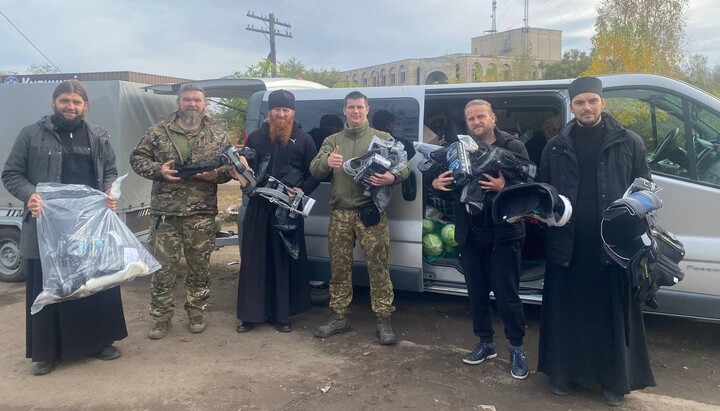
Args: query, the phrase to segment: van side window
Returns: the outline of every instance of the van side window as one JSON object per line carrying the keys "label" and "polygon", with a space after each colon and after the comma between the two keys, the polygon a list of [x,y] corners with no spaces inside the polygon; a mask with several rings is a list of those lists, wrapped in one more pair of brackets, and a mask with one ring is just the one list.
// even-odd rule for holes
{"label": "van side window", "polygon": [[[605,110],[618,120],[623,126],[633,131],[642,137],[648,152],[648,159],[652,172],[672,176],[708,183],[714,185],[720,185],[720,160],[718,153],[720,119],[718,115],[692,102],[686,101],[675,95],[659,90],[623,89],[604,92],[606,103]],[[683,104],[690,107],[691,116],[690,127],[692,135],[687,137]]]}
{"label": "van side window", "polygon": [[[395,117],[393,136],[417,142],[419,131],[419,104],[416,100],[409,98],[380,99],[369,97],[370,110],[369,117],[370,119],[377,110],[386,110],[392,113]],[[338,116],[344,123],[345,119],[343,112],[343,99],[332,100],[297,100],[295,104],[295,118],[306,132],[318,127],[323,116],[328,114]],[[262,111],[267,113],[267,102],[263,102]]]}

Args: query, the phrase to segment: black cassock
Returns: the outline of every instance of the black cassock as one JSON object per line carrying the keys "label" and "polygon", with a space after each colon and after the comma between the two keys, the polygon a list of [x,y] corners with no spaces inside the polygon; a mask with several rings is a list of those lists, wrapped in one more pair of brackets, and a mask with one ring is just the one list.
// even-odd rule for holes
{"label": "black cassock", "polygon": [[36,362],[75,358],[92,354],[128,336],[119,286],[82,298],[47,305],[35,315],[30,315],[30,308],[42,289],[42,270],[40,260],[28,258],[26,265],[26,356]]}
{"label": "black cassock", "polygon": [[[276,227],[275,211],[278,207],[260,196],[255,196],[250,199],[242,224],[241,263],[238,287],[237,318],[244,322],[261,322],[270,321],[289,324],[289,317],[307,310],[311,307],[309,282],[306,270],[307,261],[302,216],[298,217],[298,228],[290,235],[294,235],[296,243],[299,247],[299,255],[296,260],[291,257]],[[246,145],[256,151],[259,158],[262,154],[271,156],[267,169],[267,174],[275,176],[289,166],[301,172],[305,180],[302,188],[305,194],[310,194],[319,184],[309,174],[309,165],[317,152],[314,142],[308,134],[301,130],[296,122],[290,140],[286,146],[277,146],[271,142],[267,133],[268,127],[266,122],[262,128],[249,136]]]}
{"label": "black cassock", "polygon": [[[26,263],[26,356],[35,362],[74,358],[89,355],[127,337],[127,332],[119,286],[83,298],[46,305],[43,309],[34,315],[30,315],[30,309],[35,299],[43,289],[43,274],[40,259],[27,258]],[[98,189],[95,177],[94,162],[87,149],[90,145],[87,131],[83,122],[72,129],[58,127],[56,130],[63,146],[61,182],[65,184],[84,184]]]}
{"label": "black cassock", "polygon": [[603,142],[601,133],[582,135],[582,143],[574,144],[580,172],[580,181],[577,201],[573,206],[573,218],[575,227],[575,241],[571,264],[568,268],[549,263],[546,269],[541,321],[538,370],[549,376],[552,385],[561,386],[573,383],[590,388],[604,388],[616,393],[623,393],[655,385],[649,359],[641,307],[631,299],[627,273],[619,266],[601,266],[599,250],[601,244],[597,175],[598,153]]}

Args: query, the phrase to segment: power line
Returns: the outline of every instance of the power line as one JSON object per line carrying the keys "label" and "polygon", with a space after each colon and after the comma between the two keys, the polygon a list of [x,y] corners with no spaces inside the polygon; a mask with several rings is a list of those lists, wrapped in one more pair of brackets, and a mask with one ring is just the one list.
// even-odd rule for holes
{"label": "power line", "polygon": [[31,41],[23,33],[1,10],[0,12],[0,16],[1,14],[24,39],[29,43],[37,51],[56,69],[58,73],[59,73],[63,72]]}

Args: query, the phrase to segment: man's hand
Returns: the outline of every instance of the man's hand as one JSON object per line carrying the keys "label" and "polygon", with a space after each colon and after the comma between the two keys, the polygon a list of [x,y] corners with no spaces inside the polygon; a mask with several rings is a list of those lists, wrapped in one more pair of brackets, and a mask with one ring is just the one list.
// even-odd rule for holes
{"label": "man's hand", "polygon": [[486,173],[483,173],[483,176],[489,180],[487,181],[478,181],[482,189],[489,191],[498,192],[502,190],[505,186],[505,179],[501,169],[498,173],[498,178],[495,178],[490,175]]}
{"label": "man's hand", "polygon": [[301,188],[297,187],[293,187],[292,190],[288,190],[287,194],[290,200],[293,201],[295,200],[297,193],[301,193],[303,192]]}
{"label": "man's hand", "polygon": [[193,178],[208,181],[213,181],[217,179],[219,174],[218,169],[214,169],[212,170],[196,174],[191,178]]}
{"label": "man's hand", "polygon": [[181,181],[181,179],[175,175],[178,173],[174,168],[174,160],[170,160],[162,165],[161,170],[161,175],[166,181],[175,182]]}
{"label": "man's hand", "polygon": [[33,218],[37,218],[40,216],[41,210],[41,202],[40,197],[37,193],[33,193],[30,197],[27,204],[28,208],[28,210]]}
{"label": "man's hand", "polygon": [[342,165],[343,161],[343,157],[339,152],[339,146],[336,146],[332,152],[328,155],[327,159],[327,163],[330,168],[338,168]]}
{"label": "man's hand", "polygon": [[373,174],[370,178],[370,183],[374,186],[382,186],[389,185],[393,184],[395,180],[395,176],[388,171],[382,174],[378,173]]}
{"label": "man's hand", "polygon": [[[109,197],[105,199],[105,205],[112,211],[116,211],[117,202],[117,198]],[[110,189],[109,189],[105,191],[105,194],[109,196],[110,194]]]}
{"label": "man's hand", "polygon": [[[243,175],[239,173],[235,167],[231,165],[229,168],[229,172],[233,179],[238,180],[242,188],[248,186],[249,182]],[[249,164],[244,156],[239,156],[239,160],[242,165],[248,170],[250,170]]]}
{"label": "man's hand", "polygon": [[449,186],[453,183],[453,179],[451,175],[452,171],[449,170],[444,172],[432,181],[432,187],[437,190],[444,191],[448,192],[453,190]]}

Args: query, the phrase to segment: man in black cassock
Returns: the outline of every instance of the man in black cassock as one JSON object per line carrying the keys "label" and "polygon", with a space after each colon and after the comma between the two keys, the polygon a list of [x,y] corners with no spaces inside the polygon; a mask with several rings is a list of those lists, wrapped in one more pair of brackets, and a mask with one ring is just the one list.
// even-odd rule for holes
{"label": "man in black cassock", "polygon": [[[251,197],[242,223],[241,264],[238,288],[237,311],[238,324],[236,330],[241,333],[250,331],[256,323],[271,322],[279,332],[292,332],[290,316],[306,311],[311,307],[309,282],[306,271],[307,258],[306,254],[302,216],[296,217],[297,229],[282,233],[289,242],[297,245],[297,259],[291,256],[277,226],[276,213],[278,206],[257,195]],[[264,157],[270,157],[265,173],[277,178],[288,186],[309,195],[320,183],[309,175],[309,164],[318,152],[312,137],[301,129],[301,125],[294,121],[295,105],[294,95],[287,90],[276,90],[269,94],[269,113],[267,121],[259,129],[248,136],[246,146],[256,151],[256,164]]]}
{"label": "man in black cassock", "polygon": [[559,193],[569,198],[573,206],[573,216],[566,226],[547,228],[545,234],[547,265],[544,283],[538,370],[548,375],[553,394],[568,395],[576,385],[601,389],[605,403],[615,406],[622,404],[625,393],[656,384],[650,366],[641,307],[631,298],[629,278],[624,269],[614,263],[603,249],[600,233],[601,212],[622,195],[637,177],[651,178],[642,139],[638,135],[624,128],[610,115],[603,112],[602,81],[593,77],[577,78],[569,87],[570,109],[575,117],[544,147],[539,170],[539,180],[554,185]]}
{"label": "man in black cassock", "polygon": [[[34,362],[33,375],[49,374],[60,360],[91,355],[102,360],[111,360],[120,357],[120,352],[112,343],[124,339],[127,335],[119,286],[79,299],[48,305],[34,315],[30,315],[30,307],[43,288],[43,274],[40,259],[36,221],[41,212],[41,197],[35,192],[38,182],[60,182],[64,184],[83,184],[96,189],[108,192],[117,175],[114,152],[110,144],[108,132],[84,120],[84,114],[88,107],[87,93],[79,81],[71,80],[60,83],[53,93],[52,100],[53,115],[45,116],[36,123],[23,128],[18,136],[8,157],[2,175],[3,184],[8,191],[27,205],[21,233],[20,248],[22,257],[26,260],[26,356]],[[113,210],[116,205],[116,200],[110,199],[105,203]]]}

